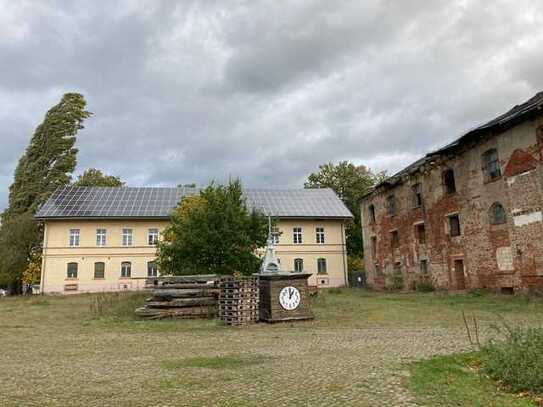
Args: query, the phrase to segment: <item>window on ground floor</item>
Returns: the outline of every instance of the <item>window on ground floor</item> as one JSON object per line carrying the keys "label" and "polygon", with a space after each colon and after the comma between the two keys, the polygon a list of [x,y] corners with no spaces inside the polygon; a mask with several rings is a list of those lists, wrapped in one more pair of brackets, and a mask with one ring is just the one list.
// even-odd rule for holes
{"label": "window on ground floor", "polygon": [[157,277],[158,275],[158,269],[157,264],[155,261],[151,261],[147,263],[147,273],[148,277]]}
{"label": "window on ground floor", "polygon": [[71,262],[67,264],[67,278],[70,279],[76,279],[78,276],[78,263],[72,262]]}
{"label": "window on ground floor", "polygon": [[295,258],[297,259],[294,259],[294,271],[297,272],[303,272],[304,267],[303,263],[303,259],[299,258]]}
{"label": "window on ground floor", "polygon": [[131,262],[122,262],[121,265],[121,278],[130,278],[131,276]]}
{"label": "window on ground floor", "polygon": [[103,262],[96,262],[94,265],[94,278],[97,279],[104,279],[105,277],[105,263]]}
{"label": "window on ground floor", "polygon": [[325,258],[319,258],[317,261],[317,270],[319,274],[326,274],[327,272],[327,263]]}
{"label": "window on ground floor", "polygon": [[506,217],[506,213],[504,208],[499,202],[495,202],[490,208],[489,214],[489,218],[490,224],[494,225],[505,224],[507,220]]}

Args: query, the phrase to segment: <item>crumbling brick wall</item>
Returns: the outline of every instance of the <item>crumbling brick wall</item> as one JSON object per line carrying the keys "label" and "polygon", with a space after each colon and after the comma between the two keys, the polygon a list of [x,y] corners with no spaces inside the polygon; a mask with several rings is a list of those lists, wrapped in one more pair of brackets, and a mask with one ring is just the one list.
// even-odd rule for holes
{"label": "crumbling brick wall", "polygon": [[[383,288],[390,284],[395,274],[400,271],[406,288],[413,288],[421,278],[425,260],[430,279],[437,288],[449,289],[480,288],[526,290],[533,288],[543,289],[543,118],[541,113],[538,117],[519,123],[502,132],[484,134],[478,139],[460,147],[454,152],[430,157],[402,174],[396,184],[380,186],[361,203],[364,240],[365,262],[369,283],[376,288]],[[482,155],[491,149],[497,149],[501,176],[491,180],[485,177],[482,165]],[[447,194],[443,183],[443,171],[447,169],[454,169],[456,192]],[[505,209],[506,224],[491,224],[491,208],[498,203]],[[450,215],[459,215],[461,235],[450,236],[449,220]],[[421,184],[423,207],[414,207],[414,184]],[[387,214],[387,198],[394,194],[396,201],[396,215]],[[419,243],[416,224],[424,224],[425,242]],[[398,231],[399,246],[392,248],[392,231]],[[375,222],[370,221],[369,205],[375,207]],[[372,237],[376,241],[375,256],[372,252]]]}

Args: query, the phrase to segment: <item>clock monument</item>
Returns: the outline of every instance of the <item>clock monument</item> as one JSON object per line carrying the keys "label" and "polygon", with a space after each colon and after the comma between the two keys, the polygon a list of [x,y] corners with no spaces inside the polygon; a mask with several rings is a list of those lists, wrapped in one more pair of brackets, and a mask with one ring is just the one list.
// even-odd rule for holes
{"label": "clock monument", "polygon": [[269,233],[267,242],[266,253],[261,266],[260,273],[256,275],[259,277],[259,300],[260,304],[259,317],[261,321],[274,322],[301,320],[313,319],[313,316],[310,310],[307,278],[312,274],[307,273],[291,272],[282,271],[278,260],[275,253],[275,241],[278,234],[272,230],[270,221]]}

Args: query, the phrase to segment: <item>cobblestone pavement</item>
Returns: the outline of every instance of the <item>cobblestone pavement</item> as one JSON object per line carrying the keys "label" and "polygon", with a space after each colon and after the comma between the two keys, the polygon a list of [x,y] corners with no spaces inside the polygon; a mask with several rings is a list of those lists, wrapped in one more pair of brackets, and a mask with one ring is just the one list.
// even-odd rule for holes
{"label": "cobblestone pavement", "polygon": [[[359,313],[354,311],[343,321],[338,313],[325,314],[313,322],[274,325],[260,324],[245,328],[228,328],[211,321],[105,321],[88,319],[87,303],[79,304],[78,299],[50,299],[47,305],[24,306],[16,302],[0,304],[0,347],[2,354],[0,376],[0,406],[304,406],[417,406],[407,387],[408,375],[407,363],[435,355],[455,353],[470,348],[459,312],[456,308],[447,316],[447,306],[435,312],[437,305],[432,304],[435,316],[425,319],[421,306],[402,300],[410,306],[383,318],[379,311],[386,306],[377,307],[382,323],[371,323],[371,301],[381,300],[377,297],[367,301],[366,312],[359,320],[351,319]],[[235,366],[208,367],[187,367],[186,360],[197,357],[207,360],[217,356],[226,356],[249,361]],[[483,314],[481,325],[487,326],[492,322],[488,314]],[[406,311],[403,321],[396,321],[396,315]]]}
{"label": "cobblestone pavement", "polygon": [[[222,336],[218,344],[226,354],[244,354],[265,356],[266,362],[246,369],[232,372],[221,384],[224,403],[228,400],[260,405],[281,406],[300,405],[325,406],[418,406],[406,387],[407,371],[406,362],[441,354],[452,353],[466,349],[468,345],[465,334],[462,330],[439,328],[378,328],[323,330],[288,328],[275,329],[266,326],[258,329],[232,331]],[[206,353],[206,342],[182,342],[178,345],[194,354]],[[206,389],[195,389],[193,396],[216,403],[216,397]],[[199,372],[192,372],[197,377]]]}

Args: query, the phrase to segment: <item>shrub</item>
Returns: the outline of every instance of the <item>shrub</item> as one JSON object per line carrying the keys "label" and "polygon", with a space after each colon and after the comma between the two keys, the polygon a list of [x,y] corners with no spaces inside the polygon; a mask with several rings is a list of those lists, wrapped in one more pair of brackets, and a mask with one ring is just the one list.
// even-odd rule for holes
{"label": "shrub", "polygon": [[468,294],[474,297],[482,297],[489,294],[489,290],[484,288],[474,288],[470,290],[469,290]]}
{"label": "shrub", "polygon": [[95,317],[128,318],[134,318],[134,310],[142,305],[149,294],[144,292],[120,292],[116,293],[102,293],[91,296],[90,307],[90,312]]}
{"label": "shrub", "polygon": [[540,394],[543,394],[543,328],[510,328],[506,326],[504,334],[506,339],[502,341],[493,341],[483,347],[482,350],[483,370],[492,378],[508,386],[512,391],[517,392],[528,391]]}
{"label": "shrub", "polygon": [[387,289],[392,290],[400,290],[404,289],[405,285],[403,274],[400,272],[394,272],[390,278],[388,283],[387,285]]}
{"label": "shrub", "polygon": [[430,281],[419,281],[421,282],[417,282],[415,287],[416,291],[426,293],[435,291],[435,287],[433,285]]}

